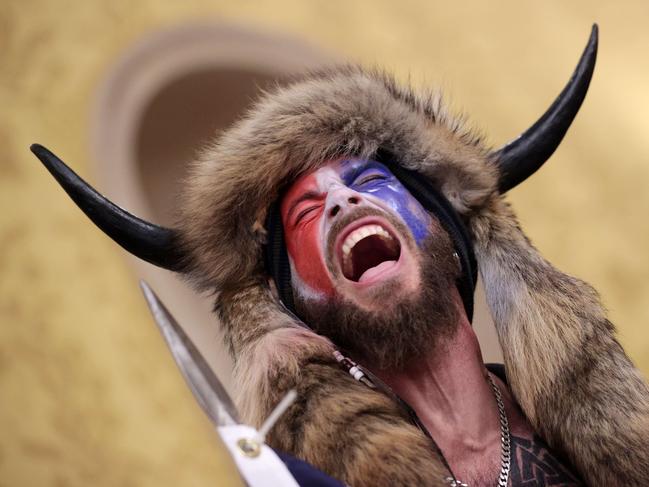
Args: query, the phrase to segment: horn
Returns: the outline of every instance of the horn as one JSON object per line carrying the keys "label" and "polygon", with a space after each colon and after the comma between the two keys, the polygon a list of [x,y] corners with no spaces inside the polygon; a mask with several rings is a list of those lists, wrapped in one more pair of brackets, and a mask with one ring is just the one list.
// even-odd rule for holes
{"label": "horn", "polygon": [[105,233],[117,243],[130,253],[152,264],[169,270],[178,272],[182,271],[183,254],[180,249],[177,231],[150,223],[133,215],[116,205],[100,194],[83,180],[52,152],[38,144],[34,144],[29,148],[33,152],[82,211]]}
{"label": "horn", "polygon": [[588,89],[595,65],[598,43],[598,26],[594,23],[589,40],[578,64],[570,80],[551,106],[533,125],[517,138],[492,154],[492,158],[498,165],[500,170],[499,189],[501,194],[516,186],[540,168],[547,159],[551,156],[562,140],[580,108]]}

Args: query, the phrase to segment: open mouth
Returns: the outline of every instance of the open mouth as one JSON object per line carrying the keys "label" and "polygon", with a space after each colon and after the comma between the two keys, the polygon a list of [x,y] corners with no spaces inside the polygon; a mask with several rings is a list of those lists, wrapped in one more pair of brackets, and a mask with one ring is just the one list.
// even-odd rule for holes
{"label": "open mouth", "polygon": [[397,263],[401,254],[401,243],[382,225],[374,223],[361,226],[350,233],[345,239],[342,245],[342,253],[341,264],[343,275],[348,279],[355,282],[364,282],[380,274],[385,270]]}

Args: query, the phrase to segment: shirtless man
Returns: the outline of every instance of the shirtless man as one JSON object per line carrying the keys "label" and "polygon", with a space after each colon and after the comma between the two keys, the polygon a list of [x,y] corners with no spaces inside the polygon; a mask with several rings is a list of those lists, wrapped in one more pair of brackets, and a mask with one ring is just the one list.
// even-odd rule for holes
{"label": "shirtless man", "polygon": [[[297,313],[316,331],[330,338],[383,380],[416,414],[420,425],[434,440],[454,477],[471,486],[494,486],[506,465],[514,485],[581,485],[576,477],[548,449],[521,413],[505,384],[484,366],[478,342],[455,284],[462,271],[451,238],[434,216],[429,214],[383,163],[370,160],[343,159],[330,162],[294,182],[282,198],[282,218],[291,265]],[[503,464],[503,441],[508,441],[511,434],[511,463]],[[493,387],[498,389],[504,404],[504,414],[500,415]],[[502,419],[509,427],[503,432]]]}
{"label": "shirtless man", "polygon": [[[238,404],[246,422],[258,426],[289,389],[296,388],[299,398],[267,437],[271,445],[307,461],[351,486],[540,485],[649,486],[649,388],[620,346],[597,295],[589,285],[552,267],[529,242],[506,199],[506,192],[537,170],[557,148],[582,103],[593,71],[597,46],[596,26],[573,77],[552,106],[528,131],[496,152],[491,150],[457,118],[453,118],[437,99],[398,85],[390,76],[356,67],[333,68],[266,95],[240,122],[220,136],[195,162],[184,190],[177,228],[162,228],[122,211],[91,189],[46,149],[36,145],[34,152],[96,224],[129,251],[154,264],[182,273],[200,289],[214,294],[215,310],[235,363]],[[486,371],[471,324],[474,282],[479,271],[503,351],[505,370]]]}

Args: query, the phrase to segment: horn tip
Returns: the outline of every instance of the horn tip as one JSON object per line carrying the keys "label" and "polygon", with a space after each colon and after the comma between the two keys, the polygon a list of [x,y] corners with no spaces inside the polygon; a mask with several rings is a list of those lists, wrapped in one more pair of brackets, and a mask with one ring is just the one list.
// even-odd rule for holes
{"label": "horn tip", "polygon": [[42,145],[37,143],[30,144],[30,150],[45,166],[49,167],[54,163],[51,161],[58,159],[51,151]]}
{"label": "horn tip", "polygon": [[36,143],[34,143],[30,145],[30,151],[36,155],[36,156],[40,156],[42,154],[46,152],[49,152],[45,147],[40,144]]}
{"label": "horn tip", "polygon": [[599,27],[597,23],[593,23],[591,31],[590,42],[595,44],[598,43],[599,29]]}
{"label": "horn tip", "polygon": [[30,150],[53,175],[60,183],[59,174],[60,172],[71,171],[55,154],[45,147],[37,143],[35,143],[30,145]]}

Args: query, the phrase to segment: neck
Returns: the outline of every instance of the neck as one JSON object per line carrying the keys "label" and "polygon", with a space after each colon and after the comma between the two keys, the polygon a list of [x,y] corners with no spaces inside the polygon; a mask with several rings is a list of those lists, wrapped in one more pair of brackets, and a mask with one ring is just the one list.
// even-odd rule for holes
{"label": "neck", "polygon": [[500,443],[500,431],[497,406],[491,387],[487,380],[487,372],[483,362],[477,338],[463,312],[456,333],[431,354],[414,361],[402,370],[378,370],[374,372],[400,397],[413,408],[422,423],[428,430],[456,474],[460,475],[462,459],[475,455],[484,455],[494,448],[494,443]]}

